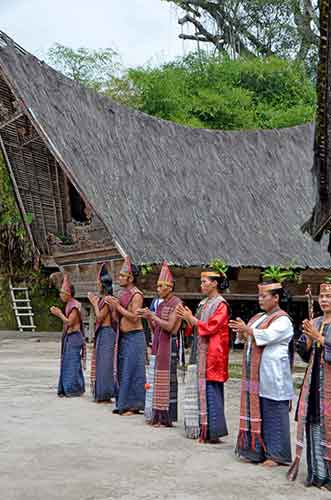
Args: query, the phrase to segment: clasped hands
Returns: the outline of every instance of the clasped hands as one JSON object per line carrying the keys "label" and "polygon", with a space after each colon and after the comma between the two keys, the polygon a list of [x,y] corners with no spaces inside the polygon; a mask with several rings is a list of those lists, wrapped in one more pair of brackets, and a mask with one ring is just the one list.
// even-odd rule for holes
{"label": "clasped hands", "polygon": [[246,339],[253,334],[252,329],[239,317],[235,319],[237,320],[230,320],[229,322],[229,326],[235,333],[239,334],[239,336],[245,339]]}
{"label": "clasped hands", "polygon": [[147,308],[140,308],[136,311],[138,318],[142,318],[148,321],[152,321],[155,319],[156,315],[155,313],[151,311]]}
{"label": "clasped hands", "polygon": [[319,342],[323,345],[324,343],[324,338],[314,325],[312,320],[305,319],[302,324],[304,333],[309,339]]}
{"label": "clasped hands", "polygon": [[[176,313],[177,317],[193,325],[197,321],[192,312],[188,307],[182,305],[178,305],[176,308]],[[158,318],[156,314],[148,309],[149,308],[142,308],[137,310],[138,317],[143,318],[147,320],[152,321],[156,320]]]}
{"label": "clasped hands", "polygon": [[191,325],[193,326],[197,324],[198,321],[195,317],[192,312],[188,307],[181,304],[179,304],[176,308],[176,313],[177,317],[185,321]]}
{"label": "clasped hands", "polygon": [[116,310],[120,304],[118,299],[116,297],[109,295],[107,297],[106,295],[104,299],[107,304],[110,305]]}

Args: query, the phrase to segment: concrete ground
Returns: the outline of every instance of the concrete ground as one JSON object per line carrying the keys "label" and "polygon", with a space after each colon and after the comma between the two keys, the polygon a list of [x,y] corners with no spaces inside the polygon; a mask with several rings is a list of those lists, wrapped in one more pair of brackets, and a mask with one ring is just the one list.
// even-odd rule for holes
{"label": "concrete ground", "polygon": [[57,335],[48,335],[32,338],[25,334],[23,339],[16,334],[0,334],[0,495],[3,500],[106,500],[114,499],[131,500],[142,499],[146,500],[251,499],[329,499],[331,493],[314,488],[306,489],[303,485],[305,474],[305,464],[303,460],[300,475],[295,484],[286,481],[286,468],[281,467],[275,470],[266,470],[260,466],[242,463],[235,456],[233,451],[237,432],[239,408],[239,380],[229,381],[226,386],[226,411],[230,433],[223,445],[201,445],[184,437],[182,420],[175,429],[153,429],[146,425],[142,416],[124,417],[112,415],[110,406],[97,405],[92,402],[88,392],[84,398],[70,399],[61,399],[56,396],[59,344]]}

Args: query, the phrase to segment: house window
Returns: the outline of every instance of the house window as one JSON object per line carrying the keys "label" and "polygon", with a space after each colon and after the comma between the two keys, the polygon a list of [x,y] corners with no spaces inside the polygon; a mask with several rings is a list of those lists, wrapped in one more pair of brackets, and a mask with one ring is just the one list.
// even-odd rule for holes
{"label": "house window", "polygon": [[90,222],[89,212],[88,208],[79,193],[73,185],[69,181],[69,194],[70,202],[71,216],[74,221],[83,223]]}

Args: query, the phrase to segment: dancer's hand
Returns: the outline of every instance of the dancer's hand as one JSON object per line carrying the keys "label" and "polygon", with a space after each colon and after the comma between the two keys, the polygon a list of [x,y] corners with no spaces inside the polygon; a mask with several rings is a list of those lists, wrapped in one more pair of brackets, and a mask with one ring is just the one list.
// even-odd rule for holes
{"label": "dancer's hand", "polygon": [[105,300],[106,303],[112,306],[116,309],[119,304],[119,300],[116,298],[112,296],[106,296],[104,300]]}
{"label": "dancer's hand", "polygon": [[155,314],[147,308],[140,308],[136,310],[138,317],[139,318],[143,318],[150,321],[154,319]]}
{"label": "dancer's hand", "polygon": [[99,300],[98,296],[97,296],[94,294],[90,292],[88,294],[88,298],[90,302],[93,306],[96,306],[97,305]]}
{"label": "dancer's hand", "polygon": [[191,324],[195,324],[196,322],[197,321],[192,312],[187,306],[184,306],[180,304],[176,308],[176,315],[183,320]]}
{"label": "dancer's hand", "polygon": [[52,306],[50,309],[51,314],[57,317],[58,317],[62,316],[62,312],[61,309],[55,306]]}
{"label": "dancer's hand", "polygon": [[324,343],[324,338],[317,329],[314,325],[312,321],[307,319],[303,321],[303,329],[305,334],[312,340],[314,340],[321,343]]}
{"label": "dancer's hand", "polygon": [[246,338],[253,333],[252,332],[251,328],[247,326],[245,322],[240,318],[239,317],[235,319],[237,320],[230,320],[229,323],[229,327],[236,333],[245,338]]}

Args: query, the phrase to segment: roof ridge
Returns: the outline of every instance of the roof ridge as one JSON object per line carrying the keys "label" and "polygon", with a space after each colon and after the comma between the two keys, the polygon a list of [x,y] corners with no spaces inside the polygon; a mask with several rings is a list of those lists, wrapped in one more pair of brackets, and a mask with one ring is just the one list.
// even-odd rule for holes
{"label": "roof ridge", "polygon": [[27,51],[22,47],[18,44],[10,37],[4,32],[0,30],[0,49],[6,47],[14,48],[15,50],[24,55],[26,55],[30,53]]}

